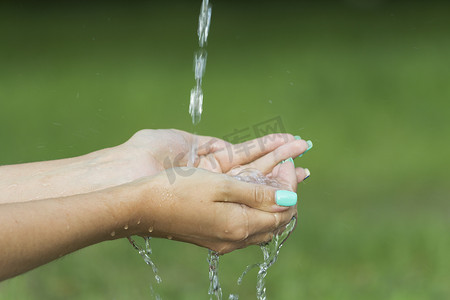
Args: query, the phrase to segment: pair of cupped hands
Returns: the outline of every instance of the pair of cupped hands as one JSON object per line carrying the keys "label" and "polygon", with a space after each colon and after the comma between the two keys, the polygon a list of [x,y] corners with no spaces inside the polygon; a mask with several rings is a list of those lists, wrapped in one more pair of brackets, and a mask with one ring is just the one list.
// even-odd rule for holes
{"label": "pair of cupped hands", "polygon": [[[235,145],[214,137],[198,136],[182,131],[172,130],[142,130],[133,135],[126,143],[109,149],[109,153],[114,152],[114,167],[108,166],[108,181],[103,183],[106,187],[119,185],[134,188],[143,188],[141,195],[133,208],[133,230],[122,233],[167,238],[194,244],[214,250],[222,254],[250,245],[263,243],[272,239],[273,235],[284,229],[286,225],[297,213],[296,197],[297,185],[309,175],[306,169],[296,168],[292,159],[307,151],[309,146],[306,141],[289,134],[273,134]],[[231,177],[243,169],[255,169],[280,184],[278,188],[271,186],[245,182]],[[195,138],[198,145],[196,159],[192,166],[188,167],[190,150]]]}

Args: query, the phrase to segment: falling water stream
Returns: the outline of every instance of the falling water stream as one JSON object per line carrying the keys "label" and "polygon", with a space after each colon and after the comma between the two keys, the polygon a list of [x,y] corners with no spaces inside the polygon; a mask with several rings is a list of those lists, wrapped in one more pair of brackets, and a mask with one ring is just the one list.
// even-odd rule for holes
{"label": "falling water stream", "polygon": [[[202,113],[203,101],[202,79],[205,73],[207,58],[207,52],[206,48],[210,25],[212,8],[208,0],[202,0],[197,31],[199,44],[199,48],[194,55],[194,62],[195,86],[191,89],[189,112],[192,118],[192,122],[194,126],[194,134],[196,125],[200,122]],[[283,231],[275,235],[273,239],[268,243],[260,245],[263,256],[263,262],[247,266],[239,278],[237,284],[241,284],[245,275],[254,268],[258,268],[256,292],[258,300],[266,300],[265,278],[268,270],[277,260],[281,247],[295,227],[297,219],[294,217],[289,223]],[[222,300],[222,290],[220,284],[218,272],[219,270],[219,254],[213,250],[209,250],[207,260],[209,264],[209,276],[210,284],[208,292],[211,300],[213,296],[218,300]],[[244,169],[232,177],[242,181],[273,186],[279,188],[280,186],[278,182],[267,177],[257,170],[251,169]],[[144,238],[145,247],[142,247],[130,237],[127,239],[143,258],[146,264],[151,266],[157,284],[161,284],[162,280],[158,274],[158,270],[151,258],[152,251],[150,244],[150,237]],[[197,157],[198,141],[195,137],[191,144],[188,162],[188,167],[193,167]],[[154,291],[153,286],[149,286],[156,300],[161,300],[160,295]],[[228,300],[238,300],[240,295],[234,294],[230,294]]]}
{"label": "falling water stream", "polygon": [[[297,221],[296,217],[293,217],[284,230],[280,233],[275,235],[273,239],[268,243],[260,245],[261,250],[263,254],[263,261],[257,264],[249,265],[238,279],[237,284],[241,286],[244,276],[252,269],[258,267],[259,269],[257,276],[256,294],[258,300],[266,300],[266,295],[265,278],[267,274],[269,268],[277,261],[280,250],[284,243],[295,228]],[[237,295],[230,295],[229,300],[238,298],[231,298]]]}
{"label": "falling water stream", "polygon": [[[144,237],[144,247],[141,247],[133,238],[129,237],[128,238],[128,239],[131,244],[138,252],[142,257],[147,265],[149,265],[152,269],[157,284],[161,284],[162,280],[158,273],[158,269],[154,262],[152,261],[151,257],[152,251],[150,243],[151,237]],[[156,300],[160,300],[162,299],[160,295],[155,291],[152,284],[150,284],[150,289]]]}
{"label": "falling water stream", "polygon": [[[253,264],[246,267],[246,268],[238,279],[236,284],[241,285],[246,274],[251,270],[255,268],[259,268],[257,275],[256,292],[257,300],[267,300],[266,294],[265,277],[267,276],[268,270],[277,260],[281,248],[291,233],[295,228],[297,221],[296,217],[293,217],[291,221],[288,223],[283,231],[275,235],[273,239],[270,242],[259,245],[263,255],[263,261],[260,263]],[[209,264],[209,276],[210,284],[208,292],[210,296],[210,300],[212,300],[212,296],[215,296],[217,300],[222,300],[223,297],[218,274],[219,268],[219,255],[216,251],[209,250],[207,260]],[[228,300],[239,300],[239,295],[237,294],[230,294]]]}
{"label": "falling water stream", "polygon": [[[294,229],[297,221],[298,220],[294,217],[286,226],[284,230],[275,235],[273,239],[270,242],[259,245],[263,255],[263,261],[259,263],[247,266],[247,267],[237,281],[237,285],[241,285],[244,277],[249,271],[257,267],[259,268],[257,275],[256,295],[258,300],[266,300],[265,278],[269,269],[277,260],[281,247]],[[209,276],[210,284],[208,292],[211,300],[213,295],[218,300],[222,300],[223,297],[218,274],[219,268],[219,255],[216,251],[209,250],[207,260],[209,264]],[[241,181],[252,183],[268,185],[278,188],[282,187],[277,181],[269,178],[256,169],[242,169],[236,174],[232,176]],[[239,300],[239,295],[237,294],[230,294],[228,300]]]}
{"label": "falling water stream", "polygon": [[[194,126],[194,134],[196,125],[200,122],[201,118],[203,103],[203,97],[202,82],[204,74],[205,74],[207,58],[207,52],[206,48],[210,25],[212,8],[208,0],[203,0],[201,6],[197,31],[199,48],[194,55],[194,72],[196,84],[191,91],[190,98],[189,112],[192,118],[192,122]],[[198,141],[195,137],[191,145],[191,149],[188,162],[188,167],[194,166],[194,163],[197,156]]]}
{"label": "falling water stream", "polygon": [[[197,32],[199,40],[199,48],[194,55],[194,70],[196,83],[194,87],[191,91],[189,111],[192,118],[192,122],[194,126],[194,133],[195,131],[195,127],[201,120],[203,101],[202,81],[206,67],[207,54],[206,47],[210,24],[211,16],[211,5],[209,4],[209,0],[203,0],[202,3],[199,18],[198,30]],[[143,258],[146,264],[151,266],[157,284],[161,284],[162,280],[158,274],[158,270],[151,258],[152,252],[150,242],[151,237],[144,237],[145,246],[141,247],[135,240],[130,237],[128,239],[131,244]],[[194,163],[197,156],[198,140],[195,138],[192,142],[189,155],[188,166],[190,167],[194,166]],[[150,285],[150,289],[157,300],[161,299],[160,295],[154,291],[153,285]],[[218,264],[218,257],[217,259],[217,266]]]}

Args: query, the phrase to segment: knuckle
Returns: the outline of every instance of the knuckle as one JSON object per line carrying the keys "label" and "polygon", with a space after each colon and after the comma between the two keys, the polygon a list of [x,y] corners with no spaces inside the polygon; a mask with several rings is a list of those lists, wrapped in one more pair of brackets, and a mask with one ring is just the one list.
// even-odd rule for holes
{"label": "knuckle", "polygon": [[273,161],[278,162],[282,160],[282,158],[280,154],[280,149],[275,149],[277,150],[272,151],[270,154],[272,158],[270,159]]}
{"label": "knuckle", "polygon": [[247,211],[247,207],[244,205],[240,205],[226,218],[226,222],[223,227],[221,237],[224,241],[233,242],[237,242],[242,241],[248,238],[249,234],[249,223]]}
{"label": "knuckle", "polygon": [[245,240],[248,236],[248,232],[246,227],[242,226],[239,227],[234,229],[232,234],[231,236],[233,241],[240,241]]}
{"label": "knuckle", "polygon": [[269,203],[271,198],[270,195],[270,190],[265,187],[266,186],[260,185],[255,185],[253,189],[254,201],[254,202],[257,206],[261,206],[265,204],[265,203]]}
{"label": "knuckle", "polygon": [[248,237],[248,233],[245,227],[234,224],[228,223],[224,228],[219,236],[222,240],[229,242],[235,242],[244,240]]}
{"label": "knuckle", "polygon": [[142,129],[138,131],[132,136],[137,137],[144,137],[155,132],[155,130],[147,129]]}

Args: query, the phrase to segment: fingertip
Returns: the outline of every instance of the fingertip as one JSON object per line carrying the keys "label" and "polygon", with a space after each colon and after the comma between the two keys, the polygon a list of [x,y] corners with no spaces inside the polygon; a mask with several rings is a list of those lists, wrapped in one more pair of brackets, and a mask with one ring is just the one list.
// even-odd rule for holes
{"label": "fingertip", "polygon": [[311,173],[309,169],[307,168],[299,168],[301,167],[297,168],[296,169],[297,182],[299,183],[305,180],[310,177]]}
{"label": "fingertip", "polygon": [[306,151],[308,151],[309,146],[308,142],[302,139],[296,139],[292,141],[290,147],[291,154],[293,158],[301,157]]}
{"label": "fingertip", "polygon": [[279,163],[282,164],[288,162],[292,162],[294,165],[294,161],[291,157],[289,158],[284,160]]}

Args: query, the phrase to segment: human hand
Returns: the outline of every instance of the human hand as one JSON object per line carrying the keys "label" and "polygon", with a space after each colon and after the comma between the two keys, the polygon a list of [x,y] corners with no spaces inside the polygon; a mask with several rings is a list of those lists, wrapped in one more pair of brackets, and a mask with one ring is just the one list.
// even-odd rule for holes
{"label": "human hand", "polygon": [[[136,213],[134,219],[129,222],[136,225],[129,233],[145,236],[161,237],[191,243],[214,250],[222,254],[250,245],[263,243],[272,239],[273,235],[287,224],[296,213],[296,206],[284,207],[276,204],[277,198],[280,194],[275,187],[243,182],[223,174],[218,174],[200,169],[191,169],[195,171],[189,176],[176,175],[176,180],[171,184],[164,172],[150,178],[144,178],[131,184],[138,186],[133,189],[142,189],[140,198],[136,205]],[[296,194],[292,192],[287,192],[289,196],[296,198]],[[294,166],[290,166],[292,172]]]}
{"label": "human hand", "polygon": [[[124,182],[134,180],[141,177],[153,175],[165,169],[188,166],[190,152],[192,143],[197,139],[198,147],[195,160],[192,166],[219,173],[226,173],[236,167],[257,169],[266,174],[272,172],[278,163],[288,158],[297,156],[306,151],[309,145],[303,140],[296,140],[291,134],[273,134],[257,139],[234,145],[217,138],[205,136],[198,136],[179,130],[170,129],[168,130],[141,130],[126,142],[120,146],[112,148],[116,153],[115,163],[118,164],[118,170],[114,172],[115,176],[124,176]],[[302,169],[297,169],[298,175],[300,180],[304,179]]]}
{"label": "human hand", "polygon": [[[226,173],[237,167],[258,169],[265,174],[269,175],[279,162],[290,157],[295,157],[304,152],[308,146],[304,140],[297,140],[290,134],[273,134],[257,139],[234,145],[213,137],[197,136],[178,130],[140,130],[129,140],[121,145],[96,151],[82,156],[52,161],[30,163],[0,167],[0,175],[4,175],[0,181],[0,203],[27,201],[92,192],[119,185],[144,177],[154,175],[165,169],[175,170],[188,164],[188,155],[193,140],[198,139],[199,148],[193,166],[219,173]],[[302,169],[297,169],[298,182],[304,178]]]}

